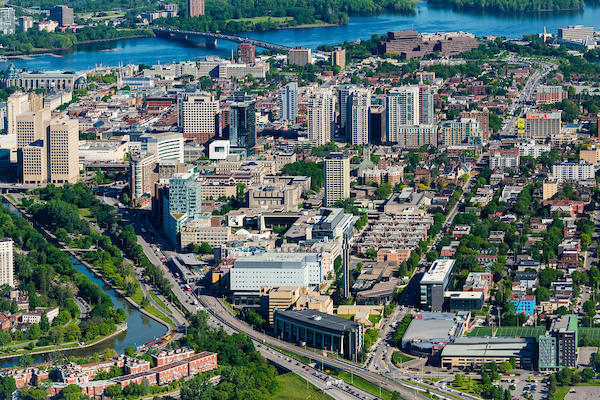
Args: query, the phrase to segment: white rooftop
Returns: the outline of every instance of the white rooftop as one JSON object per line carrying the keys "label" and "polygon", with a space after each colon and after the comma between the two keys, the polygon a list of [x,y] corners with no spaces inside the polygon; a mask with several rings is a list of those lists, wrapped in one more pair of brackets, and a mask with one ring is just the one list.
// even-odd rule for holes
{"label": "white rooftop", "polygon": [[449,259],[437,259],[432,265],[429,269],[424,275],[421,281],[421,284],[443,284],[446,277],[454,267],[455,260]]}

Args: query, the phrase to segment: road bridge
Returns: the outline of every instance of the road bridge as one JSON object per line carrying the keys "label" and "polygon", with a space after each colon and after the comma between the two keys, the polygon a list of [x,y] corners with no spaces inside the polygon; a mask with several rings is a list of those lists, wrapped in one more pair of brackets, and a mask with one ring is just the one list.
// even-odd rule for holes
{"label": "road bridge", "polygon": [[187,40],[192,37],[200,37],[206,40],[207,47],[212,48],[216,48],[217,44],[217,40],[223,40],[238,43],[249,43],[257,47],[272,50],[288,51],[290,47],[280,45],[268,42],[236,35],[211,32],[192,31],[166,28],[152,28],[154,34],[160,37],[179,39],[183,39]]}

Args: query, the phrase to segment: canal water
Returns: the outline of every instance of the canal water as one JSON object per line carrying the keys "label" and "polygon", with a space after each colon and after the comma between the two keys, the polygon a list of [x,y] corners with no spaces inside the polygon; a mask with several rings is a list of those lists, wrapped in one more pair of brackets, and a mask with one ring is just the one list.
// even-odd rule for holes
{"label": "canal water", "polygon": [[[105,284],[102,280],[98,278],[85,266],[76,258],[72,257],[73,265],[74,269],[84,274],[93,282],[97,284],[102,288],[104,292],[110,296],[115,308],[122,308],[126,312],[128,329],[106,340],[87,348],[68,350],[60,352],[65,355],[73,355],[77,357],[89,357],[96,353],[101,353],[108,348],[115,349],[119,354],[123,353],[125,348],[131,346],[135,347],[146,343],[153,339],[163,335],[167,332],[167,328],[153,319],[146,316],[121,297],[110,287]],[[33,355],[35,364],[51,360],[57,358],[54,353]],[[18,357],[0,359],[0,367],[6,367],[13,366],[18,364]],[[7,203],[3,203],[13,212],[17,213],[19,212]]]}
{"label": "canal water", "polygon": [[[558,28],[570,25],[582,24],[599,28],[600,22],[600,4],[587,4],[584,10],[570,11],[515,14],[504,14],[461,11],[430,6],[425,2],[418,2],[416,11],[414,15],[385,14],[371,17],[352,17],[347,25],[296,29],[286,29],[263,32],[242,33],[241,35],[287,46],[303,46],[315,48],[323,44],[335,44],[358,39],[368,39],[374,34],[382,34],[390,30],[414,29],[420,32],[466,31],[480,36],[487,35],[497,35],[515,38],[525,34],[542,32],[546,28],[547,32],[556,33]],[[151,64],[200,59],[213,55],[224,57],[230,57],[236,44],[219,40],[217,49],[206,49],[202,41],[190,42],[157,38],[143,38],[79,45],[66,51],[51,55],[43,55],[26,59],[17,59],[0,63],[0,68],[5,69],[11,61],[17,67],[32,70],[68,70],[75,71],[87,69],[101,64],[114,66],[120,63]]]}

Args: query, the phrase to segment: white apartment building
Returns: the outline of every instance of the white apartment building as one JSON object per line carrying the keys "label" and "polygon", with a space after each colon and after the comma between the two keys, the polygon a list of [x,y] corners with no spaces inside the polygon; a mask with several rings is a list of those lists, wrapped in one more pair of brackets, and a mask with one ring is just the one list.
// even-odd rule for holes
{"label": "white apartment building", "polygon": [[318,146],[330,142],[335,129],[335,97],[331,89],[325,89],[321,88],[314,91],[309,95],[307,108],[308,116],[307,120],[308,124],[308,136],[311,143]]}
{"label": "white apartment building", "polygon": [[529,156],[534,158],[538,158],[544,153],[551,151],[551,145],[547,144],[538,144],[535,140],[531,140],[524,143],[518,144],[519,151],[521,157],[525,156]]}
{"label": "white apartment building", "polygon": [[261,287],[265,286],[269,288],[284,286],[296,286],[314,288],[320,284],[323,276],[321,261],[319,253],[262,253],[264,254],[241,257],[236,260],[230,271],[230,291],[259,291]]}
{"label": "white apartment building", "polygon": [[388,139],[398,137],[398,131],[401,126],[414,126],[420,124],[419,86],[405,86],[403,87],[395,88],[389,91],[386,97],[386,109],[387,133]]}
{"label": "white apartment building", "polygon": [[552,174],[555,180],[560,182],[569,181],[576,181],[593,180],[595,177],[595,170],[594,165],[585,162],[583,163],[562,162],[552,165]]}
{"label": "white apartment building", "polygon": [[357,88],[352,91],[349,99],[350,133],[350,139],[352,144],[357,145],[364,145],[369,143],[369,112],[371,104],[371,93],[369,89],[365,88]]}
{"label": "white apartment building", "polygon": [[12,239],[8,238],[0,239],[0,285],[6,284],[14,288],[14,277],[13,279],[14,269],[13,257],[14,245]]}
{"label": "white apartment building", "polygon": [[217,118],[220,111],[219,102],[213,96],[206,93],[198,94],[184,94],[178,98],[179,124],[183,129],[184,138],[191,138],[201,142],[203,138],[208,138],[205,142],[217,134]]}
{"label": "white apartment building", "polygon": [[341,153],[331,153],[324,159],[325,177],[325,205],[330,206],[335,205],[336,201],[345,199],[350,197],[350,162],[349,158]]}
{"label": "white apartment building", "polygon": [[298,86],[297,82],[290,82],[281,88],[279,95],[280,119],[291,123],[295,123],[298,112]]}

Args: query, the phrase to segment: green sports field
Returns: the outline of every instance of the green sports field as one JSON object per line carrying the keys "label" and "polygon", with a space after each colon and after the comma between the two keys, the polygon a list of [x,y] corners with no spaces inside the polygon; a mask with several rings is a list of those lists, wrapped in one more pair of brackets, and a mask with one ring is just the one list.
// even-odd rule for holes
{"label": "green sports field", "polygon": [[538,337],[545,334],[545,327],[480,327],[475,327],[467,336],[493,336],[492,329],[493,329],[495,336],[510,337]]}

